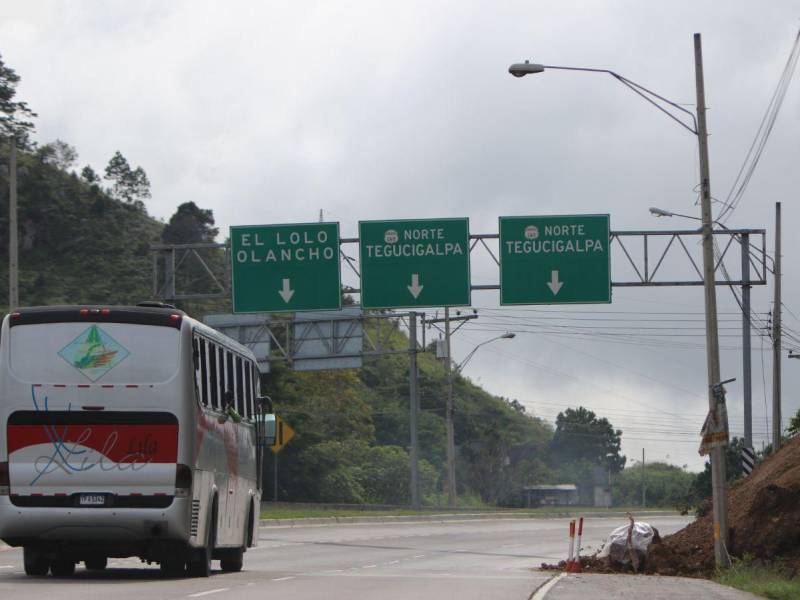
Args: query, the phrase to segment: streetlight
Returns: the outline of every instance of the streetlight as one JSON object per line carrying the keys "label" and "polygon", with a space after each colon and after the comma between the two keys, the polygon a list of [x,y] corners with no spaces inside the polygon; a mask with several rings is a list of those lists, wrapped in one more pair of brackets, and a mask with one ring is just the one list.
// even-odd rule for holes
{"label": "streetlight", "polygon": [[507,332],[503,334],[480,343],[476,345],[470,353],[457,365],[454,368],[455,373],[459,374],[464,367],[474,355],[480,347],[495,341],[502,339],[511,339],[515,338],[516,334],[512,332]]}
{"label": "streetlight", "polygon": [[[727,420],[724,408],[724,392],[721,387],[718,331],[713,249],[710,180],[701,41],[701,35],[696,33],[694,37],[696,100],[696,117],[692,112],[644,87],[608,69],[599,69],[545,65],[527,62],[514,64],[509,67],[509,72],[516,77],[543,72],[549,69],[603,73],[610,75],[698,138],[701,185],[701,212],[707,357],[709,415],[718,426],[718,435],[724,433],[724,442],[712,440],[710,452],[712,469],[713,513],[715,559],[717,566],[729,566],[730,562],[726,549],[728,541],[727,506],[724,444],[727,444]],[[675,111],[691,117],[691,127],[662,105],[667,105]]]}
{"label": "streetlight", "polygon": [[447,440],[447,486],[448,506],[453,508],[456,504],[455,446],[453,416],[453,373],[459,374],[467,363],[477,351],[482,346],[501,339],[512,339],[517,335],[512,332],[507,332],[501,335],[477,344],[467,356],[462,361],[451,368],[450,346],[448,342],[447,349],[447,356],[445,361],[447,376],[447,392],[445,420]]}

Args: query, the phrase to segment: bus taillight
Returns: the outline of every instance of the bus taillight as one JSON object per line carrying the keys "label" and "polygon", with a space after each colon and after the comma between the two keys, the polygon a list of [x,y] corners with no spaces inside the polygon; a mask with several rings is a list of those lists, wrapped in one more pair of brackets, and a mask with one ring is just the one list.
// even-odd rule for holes
{"label": "bus taillight", "polygon": [[185,498],[189,496],[191,492],[192,482],[192,471],[187,465],[181,464],[176,464],[176,471],[175,496],[181,498]]}
{"label": "bus taillight", "polygon": [[7,495],[9,494],[10,485],[9,472],[9,462],[0,462],[0,496]]}

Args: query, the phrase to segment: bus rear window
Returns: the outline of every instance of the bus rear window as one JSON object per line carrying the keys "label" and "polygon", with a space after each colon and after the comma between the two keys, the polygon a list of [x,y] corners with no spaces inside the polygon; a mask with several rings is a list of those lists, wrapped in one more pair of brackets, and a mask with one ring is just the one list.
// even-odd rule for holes
{"label": "bus rear window", "polygon": [[171,378],[178,371],[180,350],[180,334],[178,329],[160,326],[120,323],[63,322],[19,325],[9,330],[9,359],[12,375],[25,382],[66,384],[79,383],[161,383]]}

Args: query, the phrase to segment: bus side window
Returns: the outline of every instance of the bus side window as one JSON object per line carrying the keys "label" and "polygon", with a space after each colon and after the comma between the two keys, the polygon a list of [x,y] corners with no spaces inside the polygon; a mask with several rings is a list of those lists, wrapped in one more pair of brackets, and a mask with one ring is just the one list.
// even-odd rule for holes
{"label": "bus side window", "polygon": [[201,401],[204,406],[208,406],[210,402],[208,386],[208,375],[207,352],[207,341],[203,338],[199,338],[199,345],[200,376],[201,386]]}
{"label": "bus side window", "polygon": [[248,416],[246,408],[244,384],[243,381],[243,361],[240,356],[236,356],[235,360],[236,370],[236,402],[237,412],[244,418]]}
{"label": "bus side window", "polygon": [[199,357],[199,340],[197,336],[193,334],[192,341],[192,360],[194,368],[195,380],[195,392],[197,397],[202,401],[201,390],[201,367]]}
{"label": "bus side window", "polygon": [[252,363],[249,361],[244,361],[244,370],[245,380],[244,384],[245,398],[248,416],[254,419],[255,417],[255,413],[253,405],[252,382]]}
{"label": "bus side window", "polygon": [[210,403],[213,408],[219,408],[218,395],[219,384],[218,379],[217,354],[216,347],[213,343],[209,343],[209,352],[210,390]]}
{"label": "bus side window", "polygon": [[230,387],[230,383],[229,373],[226,366],[226,354],[223,348],[219,347],[218,351],[219,377],[220,384],[219,403],[219,407],[221,410],[225,410],[226,406],[225,396]]}

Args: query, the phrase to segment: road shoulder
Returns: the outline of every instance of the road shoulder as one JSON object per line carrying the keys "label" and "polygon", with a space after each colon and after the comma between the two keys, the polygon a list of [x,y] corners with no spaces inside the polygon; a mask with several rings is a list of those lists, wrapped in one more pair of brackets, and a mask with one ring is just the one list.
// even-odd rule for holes
{"label": "road shoulder", "polygon": [[693,600],[701,598],[705,600],[759,600],[758,596],[718,584],[709,580],[674,577],[634,575],[588,574],[570,574],[559,578],[558,576],[546,584],[551,586],[545,591],[545,585],[539,590],[547,592],[540,596],[534,594],[531,600],[584,600],[588,598],[611,598],[625,600],[640,600],[645,597],[649,600]]}

